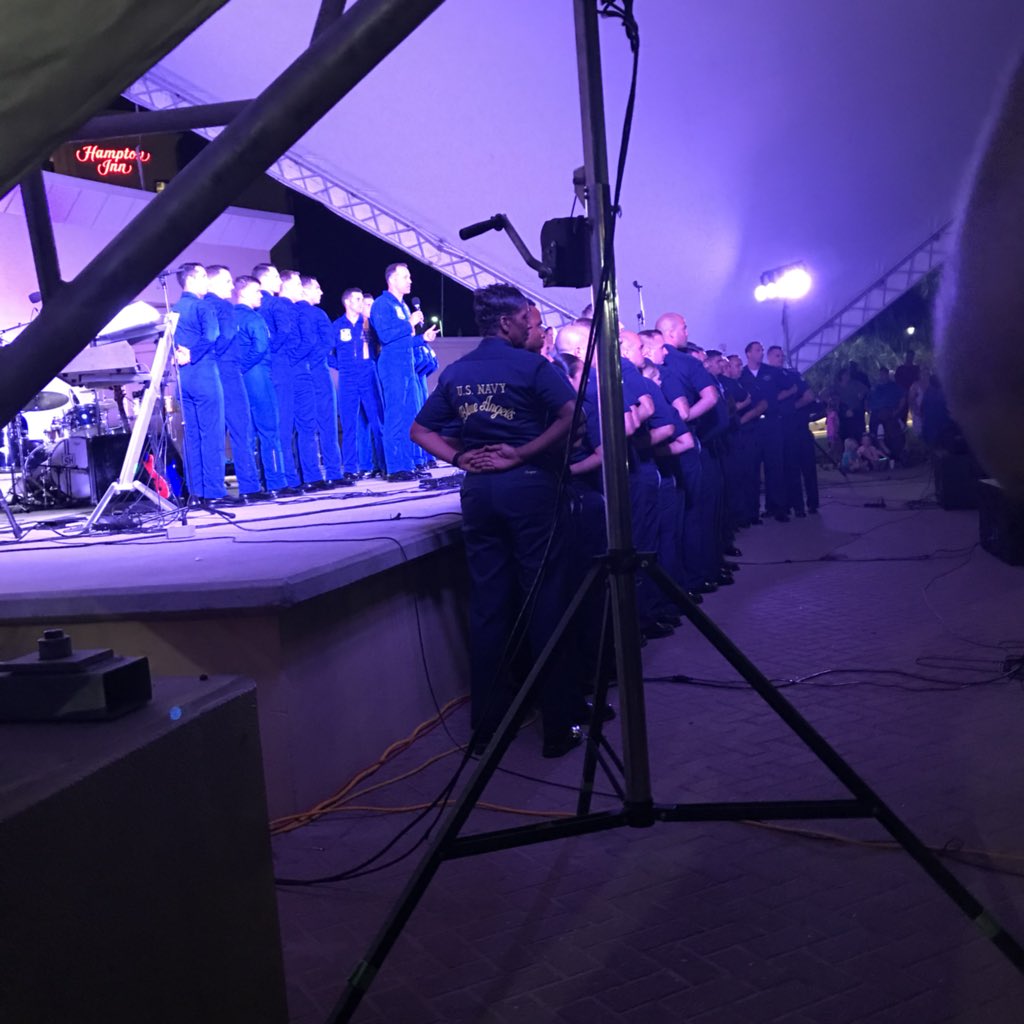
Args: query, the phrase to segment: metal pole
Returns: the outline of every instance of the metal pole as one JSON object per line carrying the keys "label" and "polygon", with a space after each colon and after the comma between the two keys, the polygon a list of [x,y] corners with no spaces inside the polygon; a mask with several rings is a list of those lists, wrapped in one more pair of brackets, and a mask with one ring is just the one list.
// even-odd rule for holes
{"label": "metal pole", "polygon": [[[54,234],[46,194],[42,170],[38,168],[24,176],[20,184],[23,204],[40,293],[44,302],[50,301],[62,284]],[[9,416],[0,417],[0,423],[6,422]]]}
{"label": "metal pole", "polygon": [[361,79],[441,5],[442,0],[362,0],[335,22],[198,156],[73,280],[64,285],[17,340],[0,352],[0,423],[8,421],[26,400],[63,369],[78,351],[216,218],[239,192],[308,131]]}
{"label": "metal pole", "polygon": [[[574,0],[577,54],[587,193],[587,210],[592,229],[592,264],[595,282],[608,281],[603,297],[601,330],[598,337],[599,396],[608,545],[611,562],[610,585],[621,711],[624,761],[626,766],[626,807],[636,813],[637,824],[651,824],[652,801],[634,572],[635,552],[633,548],[620,356],[618,341],[619,316],[613,251],[606,245],[612,222],[596,0]],[[602,297],[599,290],[594,296],[595,314]]]}
{"label": "metal pole", "polygon": [[218,127],[228,124],[247,107],[252,103],[250,99],[163,110],[128,112],[99,115],[85,122],[70,135],[68,141],[91,141],[140,135],[182,132],[207,127]]}

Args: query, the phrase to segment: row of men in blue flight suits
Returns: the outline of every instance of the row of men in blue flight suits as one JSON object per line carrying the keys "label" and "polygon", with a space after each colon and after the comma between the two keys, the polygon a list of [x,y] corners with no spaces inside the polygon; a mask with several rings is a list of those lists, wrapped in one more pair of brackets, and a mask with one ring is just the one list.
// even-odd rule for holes
{"label": "row of men in blue flight suits", "polygon": [[[690,344],[685,318],[673,312],[658,318],[656,329],[619,334],[629,453],[629,483],[636,550],[658,552],[660,566],[695,600],[734,582],[737,531],[770,520],[785,522],[817,512],[818,497],[815,446],[809,423],[821,413],[815,395],[799,372],[784,367],[782,348],[773,345],[766,354],[759,341],[747,345],[744,359]],[[573,534],[578,548],[576,564],[585,565],[605,548],[596,372],[583,390],[588,435],[582,448],[576,448],[571,467],[578,520]],[[671,605],[642,573],[637,582],[641,632],[649,639],[670,635],[679,618]],[[562,363],[578,389],[589,324],[579,321],[560,330],[549,358]],[[760,506],[763,479],[764,509]]]}
{"label": "row of men in blue flight suits", "polygon": [[[323,293],[316,279],[259,263],[251,276],[233,277],[227,267],[185,263],[176,273],[183,292],[176,305],[175,357],[178,362],[187,484],[193,502],[250,502],[353,484],[360,476],[384,476],[393,481],[413,480],[424,473],[431,459],[408,440],[409,425],[426,397],[426,376],[436,368],[431,331],[416,335],[423,313],[414,313],[403,303],[412,281],[405,265],[388,267],[389,290],[375,300],[352,287],[343,294],[344,315],[333,323],[319,305]],[[228,500],[225,483],[225,435],[229,435],[240,497]],[[337,437],[340,410],[343,441]]]}

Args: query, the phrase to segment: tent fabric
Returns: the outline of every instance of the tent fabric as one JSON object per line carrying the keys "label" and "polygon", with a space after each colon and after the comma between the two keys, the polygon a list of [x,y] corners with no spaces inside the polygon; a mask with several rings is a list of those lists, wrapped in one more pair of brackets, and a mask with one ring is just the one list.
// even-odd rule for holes
{"label": "tent fabric", "polygon": [[[727,0],[713,5],[663,0],[637,0],[641,45],[639,92],[616,247],[622,320],[632,324],[637,307],[631,281],[642,283],[649,319],[668,308],[686,313],[695,341],[733,349],[753,337],[780,341],[779,306],[754,303],[752,293],[762,271],[796,260],[806,261],[816,281],[810,295],[790,311],[793,338],[809,333],[950,218],[989,110],[1024,40],[1024,7],[1015,0],[864,0],[852,5],[814,0]],[[295,151],[333,182],[356,189],[441,240],[455,240],[458,228],[502,210],[536,248],[542,221],[571,211],[571,170],[583,162],[571,0],[450,0],[300,141]],[[317,0],[294,0],[285,13],[271,0],[235,1],[222,9],[162,61],[156,70],[177,78],[197,95],[215,101],[254,96],[307,45],[319,6]],[[608,20],[601,25],[610,157],[614,163],[631,64],[622,27]],[[513,281],[536,285],[502,233],[461,243],[465,251]],[[552,302],[576,310],[589,300],[585,292],[552,289]]]}
{"label": "tent fabric", "polygon": [[4,132],[4,144],[0,154],[0,196],[6,194],[27,172],[42,164],[62,141],[90,116],[100,110],[227,0],[188,0],[176,3],[139,3],[132,0],[47,0],[6,0],[0,46],[0,119]]}

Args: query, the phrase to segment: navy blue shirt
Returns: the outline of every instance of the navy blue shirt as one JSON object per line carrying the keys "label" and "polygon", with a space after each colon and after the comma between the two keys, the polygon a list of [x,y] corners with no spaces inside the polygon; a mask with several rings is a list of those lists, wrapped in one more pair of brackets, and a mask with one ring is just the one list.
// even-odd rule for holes
{"label": "navy blue shirt", "polygon": [[300,348],[301,342],[299,337],[297,304],[291,300],[277,296],[270,307],[268,321],[270,328],[272,353],[276,355],[280,353],[286,356],[289,362],[294,365],[300,362]]}
{"label": "navy blue shirt", "polygon": [[219,363],[238,363],[237,353],[233,344],[236,331],[233,305],[229,301],[211,293],[207,293],[203,301],[210,304],[214,311],[217,318],[219,329],[219,335],[215,348],[215,354]]}
{"label": "navy blue shirt", "polygon": [[278,296],[268,291],[261,289],[261,303],[257,310],[267,326],[271,352],[277,353],[280,343],[276,337],[275,324],[275,306],[279,300]]}
{"label": "navy blue shirt", "polygon": [[185,291],[171,309],[179,315],[175,333],[175,344],[188,349],[190,353],[190,361],[193,365],[214,354],[216,341],[219,335],[219,328],[217,316],[211,304],[205,302],[193,293]]}
{"label": "navy blue shirt", "polygon": [[238,360],[243,374],[262,362],[269,368],[270,362],[270,336],[266,321],[258,311],[242,304],[234,306],[234,314],[236,330],[235,345]]}
{"label": "navy blue shirt", "polygon": [[[549,362],[537,354],[513,347],[502,338],[486,337],[477,348],[448,366],[441,374],[436,387],[416,417],[416,421],[428,429],[445,436],[458,437],[466,449],[501,443],[518,446],[533,440],[546,430],[562,407],[575,398],[572,388]],[[556,471],[562,462],[561,446],[554,446],[530,461]]]}
{"label": "navy blue shirt", "polygon": [[364,332],[366,322],[362,316],[358,316],[354,324],[344,315],[332,323],[335,334],[335,356],[332,364],[338,369],[339,373],[356,372],[362,367],[370,365],[374,359],[369,341]]}
{"label": "navy blue shirt", "polygon": [[748,367],[744,367],[740,379],[743,385],[752,396],[755,402],[763,400],[767,402],[767,409],[764,416],[775,418],[781,415],[778,397],[779,391],[784,390],[790,386],[786,381],[781,370],[766,364],[762,363],[756,376],[752,373]]}
{"label": "navy blue shirt", "polygon": [[382,348],[407,346],[412,348],[415,332],[409,321],[412,312],[404,301],[397,298],[389,292],[386,291],[375,299],[371,308],[370,320]]}

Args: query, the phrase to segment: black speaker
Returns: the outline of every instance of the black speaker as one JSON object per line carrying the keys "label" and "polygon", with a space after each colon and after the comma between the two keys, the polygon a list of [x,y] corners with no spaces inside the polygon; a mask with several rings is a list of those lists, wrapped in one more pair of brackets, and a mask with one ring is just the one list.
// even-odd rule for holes
{"label": "black speaker", "polygon": [[944,510],[978,509],[978,499],[979,479],[982,474],[980,468],[972,455],[968,453],[944,453],[936,456],[933,463],[936,501]]}
{"label": "black speaker", "polygon": [[579,288],[592,286],[592,275],[590,249],[590,229],[586,217],[572,217],[549,220],[542,225],[541,236],[542,262],[549,268],[549,272],[541,277],[545,287],[564,287]]}
{"label": "black speaker", "polygon": [[992,479],[983,479],[978,483],[979,535],[981,547],[1009,565],[1024,565],[1024,503],[1010,499],[999,483]]}
{"label": "black speaker", "polygon": [[93,503],[98,502],[112,482],[118,479],[130,441],[130,434],[109,434],[88,438],[88,459],[89,475]]}

